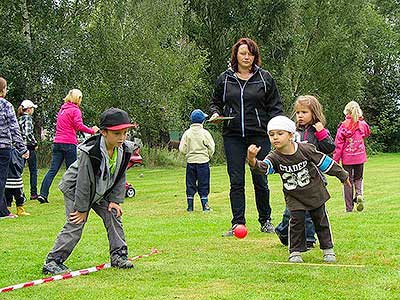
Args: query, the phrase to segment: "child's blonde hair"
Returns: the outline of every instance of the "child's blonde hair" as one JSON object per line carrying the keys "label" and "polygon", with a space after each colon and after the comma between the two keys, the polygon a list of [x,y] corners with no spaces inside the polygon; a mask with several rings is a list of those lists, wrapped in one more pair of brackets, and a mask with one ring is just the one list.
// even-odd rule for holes
{"label": "child's blonde hair", "polygon": [[0,77],[0,95],[1,97],[5,97],[4,89],[5,90],[7,86],[7,81],[2,77]]}
{"label": "child's blonde hair", "polygon": [[[293,108],[293,116],[295,115],[296,111],[296,109],[299,105],[307,107],[311,111],[312,115],[312,124],[314,124],[318,122],[321,122],[325,127],[326,123],[326,119],[323,112],[323,107],[319,101],[318,102],[317,98],[311,95],[301,95],[303,96],[298,96],[295,101]],[[298,127],[298,122],[296,119],[296,127]]]}
{"label": "child's blonde hair", "polygon": [[350,101],[345,107],[345,108],[343,112],[346,116],[348,115],[352,117],[353,122],[357,122],[363,115],[363,113],[359,105],[356,101]]}
{"label": "child's blonde hair", "polygon": [[77,104],[79,106],[80,106],[82,98],[82,92],[78,89],[71,89],[67,95],[64,99],[64,103],[69,102]]}

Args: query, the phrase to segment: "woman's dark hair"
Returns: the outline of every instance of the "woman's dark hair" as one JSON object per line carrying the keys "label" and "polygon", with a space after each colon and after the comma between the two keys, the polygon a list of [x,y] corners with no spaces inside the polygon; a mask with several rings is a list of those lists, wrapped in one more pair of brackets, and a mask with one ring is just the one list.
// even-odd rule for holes
{"label": "woman's dark hair", "polygon": [[255,72],[255,65],[260,66],[261,66],[261,60],[259,48],[257,44],[252,40],[248,38],[240,38],[233,46],[231,52],[231,61],[230,59],[231,66],[236,73],[238,70],[238,63],[237,56],[238,50],[241,45],[247,45],[250,52],[254,55],[254,59],[252,67],[251,72]]}

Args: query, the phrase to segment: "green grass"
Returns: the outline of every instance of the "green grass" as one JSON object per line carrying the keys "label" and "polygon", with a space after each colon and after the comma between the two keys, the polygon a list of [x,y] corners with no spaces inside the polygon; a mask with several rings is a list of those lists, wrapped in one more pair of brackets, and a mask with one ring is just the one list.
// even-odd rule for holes
{"label": "green grass", "polygon": [[[329,177],[329,188],[332,198],[327,204],[332,226],[338,263],[334,266],[323,265],[321,250],[315,249],[304,254],[305,265],[281,264],[287,261],[287,249],[281,245],[274,234],[260,233],[250,177],[247,173],[247,220],[249,233],[246,239],[222,238],[221,234],[230,227],[229,184],[225,166],[212,167],[210,204],[213,209],[212,213],[201,213],[200,200],[196,198],[194,213],[188,214],[185,210],[184,168],[160,169],[133,168],[128,171],[128,180],[135,186],[137,193],[135,198],[127,199],[123,207],[124,211],[123,221],[131,256],[148,253],[152,247],[162,250],[161,254],[138,260],[133,270],[108,269],[85,276],[39,285],[2,294],[0,299],[216,299],[236,300],[257,299],[400,299],[400,208],[400,154],[381,154],[370,158],[365,170],[365,187],[366,209],[361,213],[345,213],[340,184],[336,178]],[[42,278],[41,269],[44,260],[65,220],[63,198],[57,187],[61,174],[51,188],[50,204],[40,205],[35,201],[28,201],[26,208],[33,216],[1,221],[0,249],[1,253],[0,274],[0,287]],[[99,217],[92,212],[81,240],[66,264],[74,270],[90,267],[108,261],[108,244],[104,228]],[[279,223],[284,206],[280,180],[277,174],[269,177],[272,194],[273,223]],[[44,176],[45,170],[40,170],[40,177]]]}

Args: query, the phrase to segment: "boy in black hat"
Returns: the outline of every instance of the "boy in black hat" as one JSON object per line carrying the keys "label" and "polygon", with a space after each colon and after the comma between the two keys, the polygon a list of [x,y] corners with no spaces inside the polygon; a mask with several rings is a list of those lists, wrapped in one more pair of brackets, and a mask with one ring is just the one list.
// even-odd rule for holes
{"label": "boy in black hat", "polygon": [[47,256],[42,270],[44,274],[60,274],[70,271],[63,263],[72,252],[81,237],[83,229],[88,217],[89,210],[93,209],[102,219],[107,231],[112,266],[120,268],[132,268],[133,264],[128,259],[128,250],[122,225],[121,215],[123,211],[120,205],[124,201],[125,192],[126,170],[133,149],[125,143],[128,128],[132,127],[128,114],[124,111],[116,108],[110,108],[102,113],[100,120],[100,135],[93,136],[78,146],[79,152],[77,161],[72,164],[65,173],[59,186],[64,195],[67,221],[57,238],[54,247]]}

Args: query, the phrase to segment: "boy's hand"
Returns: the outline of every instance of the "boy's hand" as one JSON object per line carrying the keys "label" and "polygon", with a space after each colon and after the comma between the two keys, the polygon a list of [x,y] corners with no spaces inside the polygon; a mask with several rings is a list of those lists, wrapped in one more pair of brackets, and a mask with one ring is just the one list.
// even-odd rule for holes
{"label": "boy's hand", "polygon": [[113,208],[116,212],[116,217],[118,217],[122,216],[123,212],[121,207],[120,207],[118,203],[110,202],[109,201],[108,210],[110,212],[112,212]]}
{"label": "boy's hand", "polygon": [[261,147],[257,147],[257,146],[253,144],[248,147],[247,156],[247,158],[251,167],[254,167],[256,164],[256,156],[261,149]]}
{"label": "boy's hand", "polygon": [[28,149],[22,156],[24,159],[29,159],[30,154]]}
{"label": "boy's hand", "polygon": [[80,224],[86,221],[86,220],[88,213],[89,212],[83,212],[75,211],[70,214],[70,221],[75,224]]}

